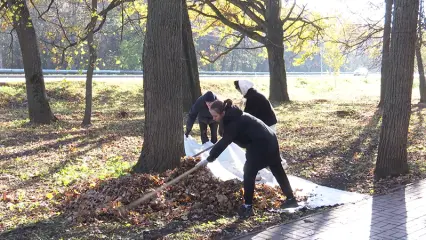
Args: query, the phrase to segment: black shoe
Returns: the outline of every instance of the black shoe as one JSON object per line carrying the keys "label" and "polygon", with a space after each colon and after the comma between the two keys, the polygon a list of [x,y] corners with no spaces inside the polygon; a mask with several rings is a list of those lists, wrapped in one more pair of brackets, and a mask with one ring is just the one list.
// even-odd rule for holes
{"label": "black shoe", "polygon": [[242,205],[239,210],[238,213],[240,218],[244,219],[254,215],[252,206],[250,206]]}
{"label": "black shoe", "polygon": [[292,198],[288,198],[282,202],[281,207],[282,208],[291,208],[298,207],[298,205],[297,201],[293,196]]}

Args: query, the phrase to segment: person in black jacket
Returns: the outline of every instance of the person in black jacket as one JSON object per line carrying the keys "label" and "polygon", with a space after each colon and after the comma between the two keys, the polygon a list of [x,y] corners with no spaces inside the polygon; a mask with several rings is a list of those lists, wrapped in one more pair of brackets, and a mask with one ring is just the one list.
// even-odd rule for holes
{"label": "person in black jacket", "polygon": [[[277,119],[273,108],[270,102],[264,95],[260,93],[253,87],[253,83],[247,80],[238,80],[234,82],[235,88],[241,93],[246,100],[244,111],[261,120],[272,129],[275,134],[276,130]],[[288,167],[286,161],[282,158],[282,164],[284,168]],[[255,179],[260,182],[261,178],[260,173],[259,172]]]}
{"label": "person in black jacket", "polygon": [[256,174],[263,168],[269,167],[280,186],[286,198],[282,205],[283,208],[297,206],[297,202],[293,194],[291,186],[284,170],[281,164],[281,160],[277,138],[274,132],[263,122],[250,114],[244,112],[232,104],[232,100],[228,99],[224,102],[217,100],[210,106],[210,112],[216,122],[222,122],[223,130],[223,137],[211,150],[206,162],[212,162],[225,150],[227,146],[233,142],[243,148],[246,148],[246,161],[244,167],[244,202],[239,211],[240,217],[244,218],[253,215],[252,203],[255,185]]}
{"label": "person in black jacket", "polygon": [[199,127],[200,127],[201,138],[202,144],[203,144],[209,141],[207,134],[207,126],[209,126],[211,134],[211,141],[213,144],[217,142],[217,137],[218,123],[214,121],[209,111],[210,106],[217,98],[215,94],[208,90],[204,95],[200,96],[191,108],[189,112],[187,121],[186,126],[186,130],[185,135],[187,138],[192,129],[194,123],[198,116]]}
{"label": "person in black jacket", "polygon": [[250,113],[252,115],[263,121],[267,125],[272,128],[275,133],[276,129],[277,119],[275,113],[271,104],[267,98],[263,94],[259,93],[256,89],[253,88],[253,83],[247,80],[239,80],[234,82],[235,88],[241,93],[246,100],[244,112]]}

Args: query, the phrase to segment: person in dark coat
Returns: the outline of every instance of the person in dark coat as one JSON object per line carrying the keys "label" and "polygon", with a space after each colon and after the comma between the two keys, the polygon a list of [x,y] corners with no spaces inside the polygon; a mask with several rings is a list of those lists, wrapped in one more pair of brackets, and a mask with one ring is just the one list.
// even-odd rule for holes
{"label": "person in dark coat", "polygon": [[234,82],[235,88],[241,93],[246,100],[244,112],[248,113],[256,117],[261,120],[267,125],[272,128],[275,133],[276,129],[277,119],[275,113],[272,106],[270,102],[264,95],[260,93],[253,87],[253,83],[247,80],[239,80]]}
{"label": "person in dark coat", "polygon": [[211,135],[211,141],[213,144],[217,142],[218,123],[214,121],[209,111],[210,106],[217,98],[215,94],[208,90],[204,95],[200,96],[190,109],[186,125],[186,129],[185,136],[188,137],[192,129],[194,123],[197,118],[199,123],[202,145],[210,140],[207,135],[207,127],[211,128],[210,129]]}
{"label": "person in dark coat", "polygon": [[244,202],[239,211],[240,217],[244,218],[253,215],[252,203],[255,185],[255,180],[257,172],[264,168],[269,167],[280,186],[286,198],[282,205],[283,208],[297,206],[297,202],[295,198],[290,184],[284,169],[281,164],[281,160],[277,138],[274,132],[262,121],[248,113],[244,112],[232,104],[232,100],[228,99],[224,102],[217,100],[210,107],[210,112],[216,122],[222,122],[223,130],[223,137],[211,150],[206,162],[212,162],[225,150],[227,146],[233,142],[241,147],[246,149],[246,161],[244,167]]}
{"label": "person in dark coat", "polygon": [[[254,87],[253,82],[246,80],[238,80],[234,82],[235,88],[241,93],[246,100],[244,111],[261,120],[272,129],[276,135],[276,130],[277,118],[275,114],[274,110],[269,100],[262,94],[257,91]],[[287,168],[287,162],[282,158],[282,164],[284,168]],[[255,180],[259,181],[262,179],[259,172]]]}

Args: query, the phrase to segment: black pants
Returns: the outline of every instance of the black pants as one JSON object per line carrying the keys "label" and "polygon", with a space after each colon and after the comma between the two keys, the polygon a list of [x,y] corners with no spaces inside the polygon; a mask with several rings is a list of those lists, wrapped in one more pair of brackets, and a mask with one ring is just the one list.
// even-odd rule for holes
{"label": "black pants", "polygon": [[218,124],[217,122],[213,122],[208,124],[203,122],[199,122],[200,131],[202,144],[203,144],[209,141],[209,139],[207,135],[207,126],[209,126],[211,134],[211,141],[214,145],[217,141],[217,136]]}
{"label": "black pants", "polygon": [[284,195],[288,198],[294,197],[292,189],[287,176],[280,162],[265,166],[258,166],[251,161],[246,161],[244,168],[244,196],[245,204],[251,205],[253,201],[253,197],[255,186],[255,181],[257,173],[265,167],[269,167],[273,175],[279,184],[282,191]]}

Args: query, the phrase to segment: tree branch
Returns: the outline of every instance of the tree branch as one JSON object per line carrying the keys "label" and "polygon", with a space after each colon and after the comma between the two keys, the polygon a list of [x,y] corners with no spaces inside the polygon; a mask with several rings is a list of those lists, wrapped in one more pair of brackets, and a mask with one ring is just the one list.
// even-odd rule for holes
{"label": "tree branch", "polygon": [[[282,20],[282,21],[283,26],[285,22],[289,21],[290,16],[293,10],[295,5],[293,5],[290,11],[287,16],[283,19]],[[296,21],[292,21],[289,26],[287,26],[284,30],[283,28],[283,32],[285,32],[296,23]],[[297,19],[301,19],[301,15],[303,14],[305,7],[306,6],[304,6],[301,11],[296,18]]]}
{"label": "tree branch", "polygon": [[247,1],[247,5],[248,3],[249,5],[263,16],[265,16],[266,12],[266,10],[264,4],[260,2],[257,0],[250,0],[252,1]]}
{"label": "tree branch", "polygon": [[124,41],[123,40],[124,24],[124,7],[122,2],[121,7],[121,21],[122,19],[121,24],[120,38],[120,42]]}
{"label": "tree branch", "polygon": [[32,5],[38,14],[38,18],[45,21],[45,19],[43,17],[44,13],[45,14],[49,11],[50,11],[52,4],[53,6],[54,0],[50,0],[50,2],[46,10],[42,13],[40,13],[40,12],[34,3],[33,0],[30,0],[31,5]]}
{"label": "tree branch", "polygon": [[211,2],[207,1],[205,3],[211,8],[216,15],[216,19],[218,19],[220,20],[226,25],[237,31],[238,31],[254,40],[264,44],[266,43],[266,38],[262,36],[255,32],[250,31],[247,29],[239,25],[232,22],[225,17]]}
{"label": "tree branch", "polygon": [[242,2],[239,0],[229,0],[229,2],[241,9],[241,10],[255,22],[264,29],[266,29],[266,25],[264,20],[259,17],[251,10],[250,10],[248,5],[246,4],[249,2]]}
{"label": "tree branch", "polygon": [[[93,31],[93,33],[100,31],[105,23],[107,18],[107,14],[116,7],[124,3],[128,2],[132,2],[135,0],[113,0],[107,7],[101,11],[95,16],[91,17],[90,22],[85,26],[86,33],[82,36],[77,36],[78,40],[72,41],[68,38],[68,34],[66,33],[65,28],[62,23],[59,16],[58,7],[57,10],[57,17],[60,24],[52,23],[60,28],[64,37],[67,41],[69,45],[63,46],[59,45],[54,42],[55,41],[51,42],[43,41],[47,44],[49,44],[59,49],[62,51],[61,56],[61,64],[63,64],[65,60],[65,54],[68,49],[77,45],[87,40],[89,31]],[[101,21],[98,26],[95,28],[97,22],[100,17]]]}
{"label": "tree branch", "polygon": [[[289,11],[287,15],[283,20],[282,18],[282,24],[284,24],[290,17],[290,16],[292,13],[296,5],[296,1],[294,1],[292,6]],[[304,11],[304,10],[306,6],[307,5],[303,5],[303,7],[298,17],[299,18]]]}
{"label": "tree branch", "polygon": [[4,1],[3,3],[3,0],[2,1],[2,4],[0,6],[0,11],[6,8],[7,4],[7,1]]}
{"label": "tree branch", "polygon": [[243,35],[242,35],[235,45],[229,48],[225,51],[219,54],[212,60],[211,60],[207,57],[203,55],[200,54],[202,58],[206,60],[210,63],[213,63],[217,61],[218,59],[227,54],[240,45],[243,40],[244,40],[245,36]]}

